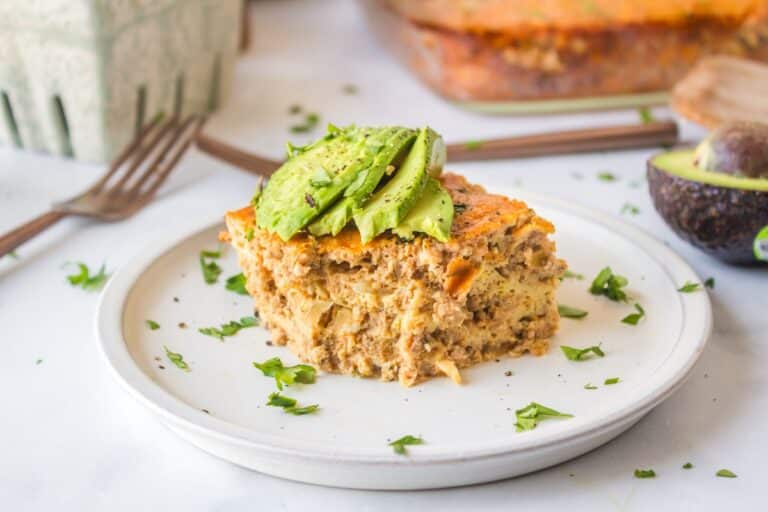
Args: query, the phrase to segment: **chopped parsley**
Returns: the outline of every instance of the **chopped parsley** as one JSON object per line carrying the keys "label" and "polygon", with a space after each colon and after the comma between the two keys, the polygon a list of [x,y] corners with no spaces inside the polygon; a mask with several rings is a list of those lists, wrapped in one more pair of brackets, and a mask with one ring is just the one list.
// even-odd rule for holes
{"label": "chopped parsley", "polygon": [[579,280],[583,280],[584,276],[581,274],[573,272],[570,270],[565,270],[561,277],[561,281],[563,279],[570,279],[568,278]]}
{"label": "chopped parsley", "polygon": [[715,285],[715,279],[712,277],[710,277],[706,279],[704,283],[704,286],[710,289],[714,289]]}
{"label": "chopped parsley", "polygon": [[681,287],[676,291],[678,291],[682,293],[691,293],[700,290],[701,286],[699,283],[689,282],[691,281],[686,281],[686,283]]}
{"label": "chopped parsley", "polygon": [[630,203],[625,203],[622,207],[620,211],[621,214],[626,214],[637,215],[641,212],[640,211],[639,207]]}
{"label": "chopped parsley", "polygon": [[310,179],[310,184],[314,187],[324,187],[328,186],[332,184],[333,180],[331,176],[326,169],[322,166],[318,166],[314,173]]}
{"label": "chopped parsley", "polygon": [[200,252],[199,259],[200,265],[204,280],[208,284],[213,284],[217,282],[219,276],[222,272],[221,267],[213,260],[221,258],[221,251],[212,251],[204,250]]}
{"label": "chopped parsley", "polygon": [[313,413],[319,408],[318,404],[301,407],[296,407],[297,401],[295,399],[281,395],[279,392],[274,392],[269,395],[267,404],[265,405],[279,407],[283,408],[284,412],[295,415],[304,415]]}
{"label": "chopped parsley", "polygon": [[647,124],[651,123],[655,121],[652,111],[647,107],[642,107],[637,110],[640,120],[642,124]]}
{"label": "chopped parsley", "polygon": [[242,317],[239,322],[234,320],[222,325],[218,328],[212,327],[201,328],[197,330],[202,334],[213,337],[221,341],[224,341],[224,337],[232,337],[242,329],[247,328],[254,327],[259,325],[259,318],[255,316],[248,316],[246,317]]}
{"label": "chopped parsley", "polygon": [[42,358],[38,358],[38,360],[37,358],[35,364],[38,365],[42,364],[43,360]]}
{"label": "chopped parsley", "polygon": [[620,378],[616,377],[612,377],[614,378],[608,378],[604,381],[604,385],[612,385],[616,384],[620,382]]}
{"label": "chopped parsley", "polygon": [[612,182],[617,181],[618,178],[612,173],[608,171],[602,171],[597,174],[597,178],[601,181],[606,182]]}
{"label": "chopped parsley", "polygon": [[425,444],[422,438],[410,435],[406,435],[396,440],[389,443],[387,445],[393,447],[394,452],[399,455],[407,455],[406,446],[421,445]]}
{"label": "chopped parsley", "polygon": [[684,469],[692,469],[694,467],[692,463],[690,462],[688,462],[682,465],[683,470]]}
{"label": "chopped parsley", "polygon": [[645,316],[645,311],[637,302],[634,306],[637,312],[636,313],[632,313],[623,318],[622,321],[623,323],[631,325],[637,325],[640,320]]}
{"label": "chopped parsley", "polygon": [[284,408],[284,412],[294,415],[305,415],[313,413],[320,408],[318,404],[312,404],[312,405],[300,407],[294,407]]}
{"label": "chopped parsley", "polygon": [[303,110],[302,109],[301,105],[297,104],[292,104],[289,108],[289,114],[294,115],[299,113]]}
{"label": "chopped parsley", "polygon": [[183,357],[180,353],[176,353],[171,351],[165,346],[164,347],[166,355],[170,362],[180,369],[186,371],[190,371],[188,364],[184,361]]}
{"label": "chopped parsley", "polygon": [[561,304],[558,304],[558,311],[560,316],[565,318],[580,319],[586,317],[588,314],[588,312],[577,308]]}
{"label": "chopped parsley", "polygon": [[649,478],[655,478],[656,474],[654,470],[652,469],[635,469],[634,473],[634,477],[642,479]]}
{"label": "chopped parsley", "polygon": [[597,386],[592,385],[591,383],[588,383],[584,385],[584,389],[589,390],[593,390],[598,389]]}
{"label": "chopped parsley", "polygon": [[625,291],[621,290],[629,283],[625,277],[613,274],[611,267],[605,267],[600,271],[591,284],[589,291],[594,295],[603,295],[613,301],[620,302],[627,302],[627,297]]}
{"label": "chopped parsley", "polygon": [[515,425],[518,432],[533,430],[537,425],[540,420],[550,418],[569,418],[574,417],[570,414],[562,413],[532,401],[530,404],[523,408],[515,411],[517,421]]}
{"label": "chopped parsley", "polygon": [[560,347],[566,358],[572,361],[580,361],[588,359],[589,355],[593,354],[598,357],[604,357],[605,355],[599,346],[592,346],[581,349],[562,345]]}
{"label": "chopped parsley", "polygon": [[281,395],[279,392],[274,392],[269,395],[267,404],[266,405],[286,408],[295,406],[297,402],[295,399]]}
{"label": "chopped parsley", "polygon": [[150,319],[146,320],[146,324],[150,330],[156,330],[160,328],[160,324],[153,320],[148,320]]}
{"label": "chopped parsley", "polygon": [[100,290],[104,285],[110,276],[106,273],[104,264],[101,266],[99,270],[95,275],[91,275],[89,268],[83,263],[79,262],[75,264],[79,267],[79,272],[67,276],[67,279],[72,286],[81,288],[84,290],[92,292]]}
{"label": "chopped parsley", "polygon": [[302,124],[292,125],[289,130],[293,133],[306,133],[311,131],[315,129],[319,122],[320,118],[317,113],[307,113]]}
{"label": "chopped parsley", "polygon": [[718,477],[729,478],[737,478],[737,475],[733,472],[727,469],[721,469],[716,472],[716,476]]}
{"label": "chopped parsley", "polygon": [[482,148],[484,144],[484,141],[478,140],[471,140],[473,141],[469,141],[465,142],[464,147],[467,150],[474,151]]}
{"label": "chopped parsley", "polygon": [[245,234],[245,239],[248,241],[252,241],[254,237],[254,227],[253,229],[252,227],[248,229]]}
{"label": "chopped parsley", "polygon": [[235,293],[242,295],[248,295],[248,292],[246,288],[246,279],[243,273],[239,273],[230,277],[226,280],[226,289]]}
{"label": "chopped parsley", "polygon": [[315,383],[316,371],[312,366],[301,364],[285,367],[279,357],[274,357],[262,363],[252,362],[253,366],[261,371],[267,377],[274,377],[277,389],[282,390],[284,385],[290,386],[296,383],[307,384]]}

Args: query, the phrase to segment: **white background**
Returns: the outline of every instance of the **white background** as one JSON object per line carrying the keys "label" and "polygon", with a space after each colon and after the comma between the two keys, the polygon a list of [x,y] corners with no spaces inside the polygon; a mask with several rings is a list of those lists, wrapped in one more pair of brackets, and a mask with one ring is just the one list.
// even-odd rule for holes
{"label": "white background", "polygon": [[[633,189],[628,183],[643,179],[645,160],[653,151],[634,151],[449,166],[483,185],[510,184],[568,199],[618,216],[625,201],[638,205],[642,213],[626,218],[665,241],[692,264],[702,278],[714,277],[715,331],[689,383],[630,431],[598,450],[560,466],[514,480],[461,489],[406,493],[350,491],[309,486],[264,476],[212,458],[190,446],[159,424],[115,383],[98,354],[92,326],[99,296],[68,286],[62,264],[73,260],[117,270],[168,224],[190,224],[249,201],[256,179],[192,150],[173,175],[160,198],[129,221],[109,225],[68,218],[18,251],[20,260],[0,260],[0,509],[5,510],[324,510],[510,510],[729,510],[744,506],[756,511],[765,503],[768,449],[764,434],[768,420],[768,347],[767,271],[763,268],[731,268],[707,257],[677,239],[654,212],[644,185]],[[231,101],[207,124],[209,132],[246,148],[279,158],[286,139],[304,142],[290,133],[289,105],[298,103],[321,114],[323,123],[432,125],[449,141],[637,121],[635,111],[536,118],[489,117],[465,113],[440,100],[407,74],[370,38],[354,1],[276,0],[256,3],[252,47],[239,62]],[[1,148],[0,153],[0,232],[42,212],[52,201],[74,194],[100,174],[101,168]],[[631,475],[635,467],[654,467],[658,478],[638,481]],[[615,183],[600,182],[595,175],[607,169],[621,178]],[[739,474],[737,479],[715,478],[714,472],[725,467]],[[341,93],[347,82],[359,87],[355,96]],[[690,471],[680,469],[688,460],[696,466]]]}

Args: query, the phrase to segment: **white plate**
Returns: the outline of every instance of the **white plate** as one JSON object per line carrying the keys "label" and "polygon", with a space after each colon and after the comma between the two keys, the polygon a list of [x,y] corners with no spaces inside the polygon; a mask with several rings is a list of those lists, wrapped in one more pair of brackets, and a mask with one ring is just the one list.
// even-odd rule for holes
{"label": "white plate", "polygon": [[[267,346],[268,332],[260,328],[247,329],[222,342],[196,332],[199,327],[214,326],[251,313],[250,299],[225,290],[223,280],[239,271],[232,249],[221,261],[225,271],[216,285],[205,285],[198,265],[199,250],[215,248],[218,225],[186,234],[171,228],[163,242],[152,245],[113,277],[103,295],[97,320],[97,331],[105,357],[125,387],[185,439],[204,450],[242,466],[289,479],[334,486],[376,489],[418,489],[464,485],[511,477],[547,467],[585,453],[620,434],[667,397],[683,382],[703,349],[711,328],[711,309],[706,291],[682,294],[675,290],[686,281],[701,282],[688,265],[669,249],[636,228],[601,214],[518,190],[507,190],[508,195],[523,198],[557,226],[558,253],[586,280],[565,279],[559,291],[559,302],[589,310],[586,320],[565,319],[548,355],[488,362],[462,372],[467,383],[459,387],[446,378],[435,379],[412,388],[367,379],[321,374],[315,384],[285,390],[302,404],[320,403],[321,410],[314,415],[292,416],[263,404],[275,385],[250,364],[276,356],[292,364],[297,360],[285,347]],[[628,290],[648,315],[635,327],[620,322],[633,308],[590,295],[586,290],[592,277],[606,264],[629,279]],[[572,419],[542,421],[534,431],[516,433],[514,410],[534,401],[574,415]],[[557,346],[563,344],[578,347],[601,344],[606,357],[579,362],[567,361]],[[408,448],[409,456],[396,456],[386,442],[410,434],[423,437],[427,444]],[[163,345],[182,354],[192,370],[184,373],[166,360]],[[144,324],[150,318],[162,326],[153,332]],[[621,383],[605,387],[604,380],[619,376]],[[587,382],[598,386],[598,390],[585,390]]]}

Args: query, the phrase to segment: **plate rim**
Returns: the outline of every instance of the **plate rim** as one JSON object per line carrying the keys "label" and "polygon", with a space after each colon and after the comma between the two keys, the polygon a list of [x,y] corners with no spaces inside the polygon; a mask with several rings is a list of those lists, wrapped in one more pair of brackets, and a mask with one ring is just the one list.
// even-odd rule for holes
{"label": "plate rim", "polygon": [[[114,274],[101,294],[94,323],[94,330],[103,359],[119,382],[132,396],[167,422],[209,437],[259,450],[265,454],[280,455],[312,460],[368,464],[423,465],[476,461],[516,455],[569,443],[577,439],[596,435],[622,423],[628,418],[644,414],[673,394],[687,379],[704,349],[712,331],[712,310],[708,293],[678,294],[684,316],[693,311],[704,320],[698,325],[684,322],[675,344],[691,345],[690,351],[665,379],[637,400],[597,420],[593,420],[571,431],[545,433],[527,440],[516,440],[514,446],[504,445],[443,453],[414,454],[406,458],[386,454],[354,453],[332,448],[306,450],[273,443],[273,439],[242,426],[206,414],[176,397],[144,373],[129,353],[123,334],[122,324],[126,303],[135,282],[154,262],[188,239],[223,223],[218,215],[187,223],[181,230],[177,224],[163,231],[167,234],[147,244]],[[641,228],[604,212],[558,198],[505,186],[489,187],[491,192],[504,194],[540,206],[553,208],[608,229],[644,251],[646,255],[658,264],[673,283],[701,280],[689,264],[673,250]],[[668,358],[658,368],[669,366]]]}

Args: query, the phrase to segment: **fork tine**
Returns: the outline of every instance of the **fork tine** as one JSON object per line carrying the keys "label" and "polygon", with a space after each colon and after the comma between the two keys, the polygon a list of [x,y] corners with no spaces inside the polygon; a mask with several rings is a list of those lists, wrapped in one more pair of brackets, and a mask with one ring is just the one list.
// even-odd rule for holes
{"label": "fork tine", "polygon": [[135,173],[136,171],[147,158],[158,146],[169,131],[178,124],[178,117],[172,116],[169,120],[159,127],[153,139],[152,139],[136,153],[128,169],[123,173],[119,181],[111,188],[115,191],[120,191]]}
{"label": "fork tine", "polygon": [[[154,193],[162,184],[191,144],[195,135],[205,119],[194,115],[188,118],[178,126],[165,145],[160,151],[141,177],[136,182],[131,188],[129,193],[134,194],[139,193],[143,185],[148,182],[151,178],[156,177],[151,185],[142,195],[144,200],[151,198]],[[166,160],[169,152],[176,146],[180,139],[182,141],[177,150],[172,155],[170,159]],[[189,127],[196,124],[195,129],[189,132]]]}
{"label": "fork tine", "polygon": [[136,138],[112,161],[107,171],[88,191],[98,191],[115,173],[144,141],[147,136],[158,124],[162,120],[160,116],[155,116],[152,120],[144,125]]}

